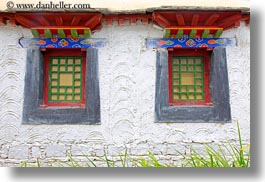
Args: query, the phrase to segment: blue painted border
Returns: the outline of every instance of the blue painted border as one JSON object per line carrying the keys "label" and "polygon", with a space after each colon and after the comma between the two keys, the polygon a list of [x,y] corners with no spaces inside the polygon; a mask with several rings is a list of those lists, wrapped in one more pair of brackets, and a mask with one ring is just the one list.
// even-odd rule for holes
{"label": "blue painted border", "polygon": [[78,38],[23,38],[19,40],[19,44],[24,48],[32,47],[47,48],[93,48],[102,47],[105,45],[106,41],[106,39],[96,39]]}
{"label": "blue painted border", "polygon": [[146,39],[146,47],[149,48],[212,48],[222,46],[231,46],[236,44],[236,39],[234,38],[190,38],[184,37],[179,39],[175,38],[168,38],[150,39]]}

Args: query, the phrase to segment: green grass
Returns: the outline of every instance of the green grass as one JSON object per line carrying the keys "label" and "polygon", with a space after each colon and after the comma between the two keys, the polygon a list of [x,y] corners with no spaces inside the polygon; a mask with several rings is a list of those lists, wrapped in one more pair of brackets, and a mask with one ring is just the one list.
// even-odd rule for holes
{"label": "green grass", "polygon": [[[210,145],[204,145],[204,149],[203,153],[200,153],[191,147],[190,150],[190,154],[186,155],[176,151],[176,156],[183,156],[179,166],[164,164],[151,152],[150,152],[144,157],[133,158],[128,155],[128,149],[126,149],[124,153],[119,155],[119,160],[114,161],[110,158],[104,149],[104,156],[94,156],[94,161],[88,156],[84,154],[82,157],[85,158],[85,161],[80,162],[68,153],[67,154],[68,161],[64,162],[60,160],[56,159],[53,160],[52,165],[56,165],[62,167],[102,167],[102,165],[97,165],[95,161],[100,162],[106,167],[153,167],[157,168],[164,167],[196,167],[194,168],[211,167],[215,168],[224,167],[250,167],[250,144],[244,145],[243,146],[239,124],[237,124],[238,136],[239,145],[234,145],[229,142],[217,145],[216,149]],[[37,158],[36,165],[25,162],[22,163],[21,167],[42,167],[40,162]]]}
{"label": "green grass", "polygon": [[211,146],[209,145],[205,145],[205,151],[206,155],[199,154],[199,153],[192,148],[191,149],[191,155],[189,156],[182,155],[184,159],[185,162],[183,166],[192,167],[250,167],[250,144],[243,146],[239,124],[237,124],[238,136],[239,141],[238,145],[233,145],[229,142],[227,142],[221,145],[219,144],[217,149],[215,149]]}

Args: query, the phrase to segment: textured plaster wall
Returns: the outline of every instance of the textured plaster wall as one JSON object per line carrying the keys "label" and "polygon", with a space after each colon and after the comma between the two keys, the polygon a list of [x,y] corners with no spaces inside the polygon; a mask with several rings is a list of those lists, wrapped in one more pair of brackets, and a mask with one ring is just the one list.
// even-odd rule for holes
{"label": "textured plaster wall", "polygon": [[16,26],[9,25],[0,27],[0,166],[18,166],[24,161],[35,162],[37,157],[45,165],[51,165],[47,163],[54,157],[65,160],[67,151],[82,161],[82,154],[102,156],[104,149],[115,158],[120,153],[124,152],[127,146],[129,155],[134,156],[141,156],[147,154],[148,150],[152,151],[159,158],[175,164],[180,157],[176,155],[176,151],[189,153],[189,147],[191,146],[200,151],[203,147],[199,143],[210,143],[217,144],[228,140],[234,143],[237,139],[236,121],[240,122],[241,130],[244,143],[250,143],[250,43],[249,28],[242,23],[241,27],[224,32],[222,37],[237,37],[237,46],[227,48],[228,67],[230,88],[230,97],[232,117],[232,123],[225,124],[201,123],[192,124],[178,123],[169,124],[163,123],[154,123],[155,74],[156,56],[155,50],[146,49],[144,45],[145,37],[162,37],[162,32],[149,25],[126,26],[120,27],[116,25],[106,26],[99,32],[94,34],[94,38],[107,38],[108,42],[105,47],[99,49],[99,71],[101,102],[101,125],[21,125],[26,54],[26,50],[18,45],[18,39],[22,37],[31,37],[29,30]]}

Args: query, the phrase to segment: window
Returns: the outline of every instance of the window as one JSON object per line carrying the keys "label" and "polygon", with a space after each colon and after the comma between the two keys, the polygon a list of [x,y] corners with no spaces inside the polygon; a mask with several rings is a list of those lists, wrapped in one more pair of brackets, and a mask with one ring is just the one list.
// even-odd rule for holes
{"label": "window", "polygon": [[156,75],[155,113],[156,122],[227,122],[231,121],[230,107],[229,90],[226,56],[226,52],[224,47],[215,47],[212,52],[205,49],[177,49],[172,51],[162,50],[158,50],[157,54]]}
{"label": "window", "polygon": [[84,51],[80,49],[70,49],[68,50],[52,49],[41,52],[39,48],[28,48],[27,55],[24,95],[23,112],[22,123],[25,124],[96,124],[100,123],[100,99],[99,90],[97,49],[91,48]]}
{"label": "window", "polygon": [[44,52],[45,69],[44,76],[44,106],[75,106],[84,107],[85,103],[85,67],[86,63],[85,56],[85,52],[79,51],[73,52],[70,50],[52,50]]}
{"label": "window", "polygon": [[178,50],[169,52],[169,70],[168,75],[169,73],[169,101],[170,105],[203,105],[210,104],[209,78],[209,52],[202,50],[190,50],[176,49]]}

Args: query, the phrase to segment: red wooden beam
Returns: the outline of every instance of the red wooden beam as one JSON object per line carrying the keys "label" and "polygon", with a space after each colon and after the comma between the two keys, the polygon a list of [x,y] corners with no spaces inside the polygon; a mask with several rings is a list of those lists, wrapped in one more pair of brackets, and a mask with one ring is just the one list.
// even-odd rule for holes
{"label": "red wooden beam", "polygon": [[242,20],[246,22],[246,25],[249,25],[250,23],[250,14],[246,14],[242,15]]}
{"label": "red wooden beam", "polygon": [[131,25],[136,25],[136,23],[137,19],[135,18],[131,18],[130,21]]}
{"label": "red wooden beam", "polygon": [[241,26],[240,25],[240,21],[236,21],[238,22],[231,22],[230,24],[226,24],[224,27],[224,31],[225,30],[233,28]]}
{"label": "red wooden beam", "polygon": [[4,17],[1,17],[0,15],[0,25],[6,24],[5,20],[4,22]]}
{"label": "red wooden beam", "polygon": [[137,21],[137,20],[141,20],[142,24],[148,24],[149,20],[151,19],[151,15],[149,14],[120,14],[116,15],[104,15],[102,19],[104,21],[106,21],[107,25],[112,25],[113,23],[113,21],[118,21],[118,25],[122,26],[123,25],[124,25],[126,20],[129,20],[129,22],[131,25],[135,25]]}
{"label": "red wooden beam", "polygon": [[111,26],[113,24],[113,20],[111,19],[107,19],[106,21],[108,26]]}
{"label": "red wooden beam", "polygon": [[[233,23],[235,27],[239,25],[239,19],[241,19],[242,13],[241,11],[188,11],[176,11],[171,10],[167,11],[157,11],[153,12],[153,20],[157,22],[161,27],[184,26],[217,26],[223,28],[231,27],[229,26]],[[162,21],[157,18],[159,15],[163,17]]]}
{"label": "red wooden beam", "polygon": [[63,26],[64,22],[62,16],[58,15],[60,16],[55,16],[55,21],[57,26]]}
{"label": "red wooden beam", "polygon": [[167,27],[171,25],[170,21],[168,20],[163,16],[159,14],[153,13],[153,17],[154,21],[155,21],[161,26],[164,28],[165,27]]}
{"label": "red wooden beam", "polygon": [[192,26],[196,26],[198,24],[199,16],[198,14],[194,14],[192,18],[192,23],[191,24]]}
{"label": "red wooden beam", "polygon": [[101,23],[102,14],[98,13],[70,13],[72,12],[64,13],[57,12],[49,13],[51,12],[43,13],[36,13],[30,12],[26,13],[19,12],[15,13],[14,12],[16,23],[28,28],[31,28],[39,26],[85,26],[91,28],[95,28],[98,24],[102,24]]}
{"label": "red wooden beam", "polygon": [[15,24],[15,18],[14,14],[8,13],[3,13],[1,14],[0,12],[0,25],[4,25],[8,23],[7,22],[8,20],[10,24]]}
{"label": "red wooden beam", "polygon": [[30,19],[23,16],[19,14],[15,14],[15,18],[18,23],[23,25],[24,26],[28,28],[30,28],[34,26],[39,26],[39,23],[35,22],[37,21],[31,20]]}
{"label": "red wooden beam", "polygon": [[80,23],[81,17],[79,16],[74,16],[71,22],[71,26],[76,26]]}
{"label": "red wooden beam", "polygon": [[217,22],[216,21],[217,26],[222,27],[225,29],[228,27],[230,26],[228,25],[235,24],[237,23],[235,22],[240,22],[242,16],[241,13],[236,13],[238,14],[235,14],[229,17],[224,19]]}
{"label": "red wooden beam", "polygon": [[10,24],[15,24],[15,21],[14,14],[8,13],[3,13],[1,14],[0,12],[0,26],[2,24],[3,25],[7,24],[8,20]]}
{"label": "red wooden beam", "polygon": [[176,14],[176,18],[178,23],[178,25],[183,26],[185,26],[185,22],[184,18],[182,14]]}
{"label": "red wooden beam", "polygon": [[98,14],[94,16],[85,22],[85,26],[90,27],[88,28],[92,29],[97,26],[100,22],[101,24],[101,20],[103,16],[102,14]]}
{"label": "red wooden beam", "polygon": [[123,19],[119,19],[118,22],[119,27],[120,26],[124,26],[125,24],[125,20]]}
{"label": "red wooden beam", "polygon": [[96,32],[101,30],[103,27],[103,25],[102,24],[98,24],[98,25],[95,26],[97,27],[94,27],[92,32]]}
{"label": "red wooden beam", "polygon": [[212,15],[206,20],[205,24],[206,26],[210,26],[214,24],[214,22],[221,16],[217,14],[214,14]]}
{"label": "red wooden beam", "polygon": [[141,19],[143,24],[146,24],[144,25],[148,24],[149,21],[147,17],[145,17]]}
{"label": "red wooden beam", "polygon": [[50,24],[48,20],[43,16],[38,16],[37,20],[41,23],[42,26],[49,26]]}
{"label": "red wooden beam", "polygon": [[[0,13],[0,23],[5,24],[9,19],[9,22],[19,24],[25,27],[32,28],[38,26],[85,26],[91,28],[92,31],[100,27],[102,20],[106,21],[108,25],[112,25],[114,20],[118,21],[119,25],[124,25],[124,20],[129,20],[132,25],[136,24],[137,20],[141,20],[143,24],[147,24],[151,19],[163,28],[167,27],[176,26],[216,26],[221,27],[225,29],[230,28],[234,26],[239,26],[240,20],[244,20],[248,25],[249,21],[249,15],[244,15],[239,11],[172,11],[156,11],[151,14],[127,14],[107,15],[103,15],[100,13],[75,13],[67,12],[69,13],[50,12],[38,14],[32,12],[28,13],[17,12],[15,13]],[[11,15],[15,18],[8,17],[8,15]]]}

